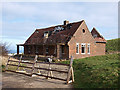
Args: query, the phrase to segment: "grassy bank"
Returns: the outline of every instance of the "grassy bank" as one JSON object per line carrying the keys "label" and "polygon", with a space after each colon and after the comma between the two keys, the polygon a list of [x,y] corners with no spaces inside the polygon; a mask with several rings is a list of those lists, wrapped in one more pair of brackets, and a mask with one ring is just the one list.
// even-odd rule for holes
{"label": "grassy bank", "polygon": [[[75,81],[73,85],[76,88],[114,88],[118,87],[118,72],[120,69],[118,67],[119,62],[118,61],[119,54],[112,54],[110,55],[98,56],[90,57],[82,59],[78,59],[74,60],[73,64],[75,77]],[[62,63],[64,63],[68,64],[69,62],[70,61],[65,61]]]}
{"label": "grassy bank", "polygon": [[108,40],[107,39],[106,48],[107,53],[111,53],[118,52],[119,51],[120,53],[120,47],[119,42],[120,44],[120,38],[116,39]]}

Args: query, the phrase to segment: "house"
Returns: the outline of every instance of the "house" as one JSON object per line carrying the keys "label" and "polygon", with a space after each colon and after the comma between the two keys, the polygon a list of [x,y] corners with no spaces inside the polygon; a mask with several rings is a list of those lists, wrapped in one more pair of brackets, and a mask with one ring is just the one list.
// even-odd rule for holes
{"label": "house", "polygon": [[69,59],[71,56],[72,55],[74,59],[75,59],[92,56],[100,55],[104,55],[105,53],[106,40],[105,40],[103,36],[99,34],[97,30],[94,27],[91,32],[88,29],[86,24],[84,20],[77,22],[69,23],[69,21],[65,20],[63,24],[64,25],[59,25],[46,28],[40,29],[36,29],[34,33],[28,38],[24,44],[21,44],[17,45],[17,54],[19,54],[19,46],[24,46],[24,54],[35,55],[35,54],[40,55],[52,55],[60,59]]}

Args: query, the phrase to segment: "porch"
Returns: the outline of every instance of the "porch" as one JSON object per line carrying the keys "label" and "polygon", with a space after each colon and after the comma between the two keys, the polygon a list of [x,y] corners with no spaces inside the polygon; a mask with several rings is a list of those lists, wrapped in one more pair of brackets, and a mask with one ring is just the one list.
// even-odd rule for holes
{"label": "porch", "polygon": [[69,49],[68,45],[63,45],[59,44],[55,45],[32,45],[18,44],[17,47],[17,54],[19,54],[19,47],[22,46],[24,47],[24,54],[27,55],[41,55],[48,56],[52,56],[56,57],[60,59],[68,59],[69,57]]}

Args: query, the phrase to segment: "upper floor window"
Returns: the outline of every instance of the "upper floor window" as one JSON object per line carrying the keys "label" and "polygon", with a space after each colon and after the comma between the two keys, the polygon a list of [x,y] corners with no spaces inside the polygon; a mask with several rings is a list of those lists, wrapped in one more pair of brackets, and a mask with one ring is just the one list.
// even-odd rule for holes
{"label": "upper floor window", "polygon": [[88,44],[87,47],[88,48],[88,52],[86,53],[90,54],[90,44]]}
{"label": "upper floor window", "polygon": [[97,37],[97,34],[94,34],[93,36],[94,38]]}
{"label": "upper floor window", "polygon": [[85,46],[86,44],[85,43],[81,43],[81,54],[85,54]]}
{"label": "upper floor window", "polygon": [[85,33],[85,29],[81,30],[84,32],[82,33]]}
{"label": "upper floor window", "polygon": [[79,43],[76,43],[76,54],[79,54]]}
{"label": "upper floor window", "polygon": [[37,31],[36,29],[36,33],[39,33],[38,29]]}
{"label": "upper floor window", "polygon": [[44,32],[44,37],[47,38],[48,38],[48,32]]}

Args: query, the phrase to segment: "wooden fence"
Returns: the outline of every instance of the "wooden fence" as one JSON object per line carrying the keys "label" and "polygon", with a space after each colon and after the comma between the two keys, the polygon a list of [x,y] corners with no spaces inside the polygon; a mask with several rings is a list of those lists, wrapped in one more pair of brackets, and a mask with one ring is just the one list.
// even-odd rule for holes
{"label": "wooden fence", "polygon": [[[72,65],[73,61],[72,55],[71,57],[70,64],[55,63],[45,62],[43,62],[37,61],[38,56],[36,55],[33,62],[29,61],[26,61],[22,60],[22,56],[21,55],[20,59],[15,61],[16,60],[11,60],[11,59],[9,56],[5,71],[8,71],[16,73],[23,74],[29,76],[34,76],[34,75],[46,77],[46,79],[51,78],[52,79],[56,79],[66,81],[66,83],[69,83],[74,82],[74,74]],[[54,77],[52,72],[54,71],[55,72],[63,73],[67,74],[67,78],[66,79],[55,77]],[[67,66],[68,68],[68,70],[66,71],[58,70],[51,68],[51,65],[56,65],[62,67],[63,66]],[[26,68],[31,70],[31,72],[30,73],[26,73],[26,71],[25,70],[21,71],[19,71],[19,69],[20,67],[24,69]],[[44,64],[48,65],[48,68],[42,67],[38,67],[37,64]],[[47,75],[42,74],[41,75],[40,70],[43,70],[48,71]],[[13,66],[17,67],[16,70],[12,70],[8,69],[9,66]],[[24,65],[29,64],[28,66],[24,66],[20,64],[26,64]],[[36,73],[35,70],[38,70],[39,72],[40,73]],[[19,63],[17,65],[15,64],[14,63]],[[14,62],[13,64],[10,62]],[[71,79],[73,80],[70,80]]]}

